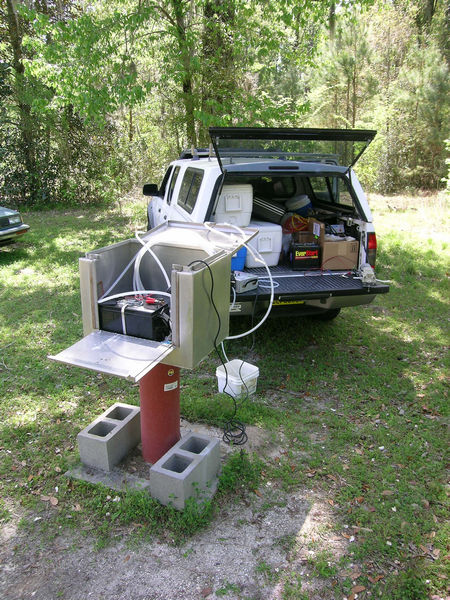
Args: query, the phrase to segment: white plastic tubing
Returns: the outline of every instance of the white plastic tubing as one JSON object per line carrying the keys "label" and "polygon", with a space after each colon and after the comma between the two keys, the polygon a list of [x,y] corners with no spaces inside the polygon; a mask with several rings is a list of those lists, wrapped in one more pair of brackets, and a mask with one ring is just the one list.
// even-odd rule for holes
{"label": "white plastic tubing", "polygon": [[[225,338],[227,340],[229,340],[241,338],[251,334],[259,328],[267,319],[272,309],[274,298],[274,284],[272,276],[267,264],[259,253],[248,244],[244,243],[244,245],[256,261],[262,263],[267,272],[270,284],[271,294],[268,308],[262,319],[251,329],[243,333]],[[244,231],[236,225],[225,223],[225,225],[237,231],[242,237],[246,237]],[[221,232],[216,230],[205,223],[204,225],[212,232],[226,235]]]}
{"label": "white plastic tubing", "polygon": [[157,290],[134,290],[132,291],[124,292],[112,295],[107,297],[103,296],[98,300],[99,303],[103,303],[109,300],[111,300],[129,295],[138,294],[149,294],[160,295],[165,296],[170,298],[172,294],[164,292]]}
{"label": "white plastic tubing", "polygon": [[166,281],[167,289],[171,288],[171,283],[169,278],[162,264],[157,256],[151,248],[151,241],[145,242],[142,240],[138,232],[136,230],[135,235],[137,240],[141,243],[143,247],[138,253],[135,261],[134,268],[133,285],[134,289],[142,289],[143,285],[140,276],[140,265],[145,252],[148,252],[154,259],[161,271]]}
{"label": "white plastic tubing", "polygon": [[[157,290],[144,290],[140,275],[140,266],[143,256],[147,252],[152,256],[159,267],[164,277],[167,284],[167,289],[170,289],[170,280],[162,264],[156,255],[151,249],[150,245],[150,241],[146,242],[140,238],[138,231],[135,234],[137,239],[143,246],[132,260],[128,264],[122,272],[104,294],[100,297],[99,302],[103,303],[109,300],[123,297],[130,294],[153,294],[171,297],[170,293]],[[265,268],[267,272],[270,284],[271,294],[268,308],[262,319],[251,329],[243,333],[236,335],[227,337],[226,340],[238,339],[251,334],[259,328],[267,319],[272,309],[274,297],[274,284],[272,276],[267,264],[259,253],[245,242],[244,245],[252,255],[256,262],[260,262]],[[107,295],[116,285],[133,264],[134,262],[133,285],[133,290],[128,292],[124,292],[110,296]],[[244,238],[245,234],[243,230],[235,225],[226,223],[227,226],[235,230]],[[205,223],[204,225],[213,233],[222,235],[228,239],[226,234],[217,230]]]}
{"label": "white plastic tubing", "polygon": [[[145,252],[148,252],[154,259],[161,271],[165,279],[167,285],[167,289],[169,289],[171,284],[168,276],[161,262],[152,250],[150,246],[150,241],[145,242],[141,238],[138,232],[134,232],[137,239],[143,246],[135,256],[131,260],[125,268],[111,285],[105,293],[100,297],[99,302],[103,302],[135,293],[151,293],[164,295],[170,297],[170,294],[163,292],[154,290],[148,291],[143,290],[143,285],[140,276],[140,265]],[[133,290],[128,292],[123,293],[108,297],[107,295],[118,283],[133,264],[134,262],[133,283]]]}

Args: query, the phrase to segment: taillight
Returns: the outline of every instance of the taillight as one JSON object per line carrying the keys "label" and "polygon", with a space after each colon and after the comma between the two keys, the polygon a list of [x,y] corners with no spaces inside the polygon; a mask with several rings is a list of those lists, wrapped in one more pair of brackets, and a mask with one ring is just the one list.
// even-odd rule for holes
{"label": "taillight", "polygon": [[377,248],[377,244],[376,235],[373,231],[373,233],[368,233],[367,240],[367,261],[374,269],[375,267]]}

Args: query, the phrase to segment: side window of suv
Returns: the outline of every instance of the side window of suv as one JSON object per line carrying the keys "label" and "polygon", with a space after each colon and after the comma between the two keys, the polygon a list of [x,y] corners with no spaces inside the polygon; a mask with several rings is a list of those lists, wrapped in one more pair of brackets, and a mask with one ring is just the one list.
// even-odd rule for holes
{"label": "side window of suv", "polygon": [[161,184],[159,190],[158,196],[164,197],[166,187],[170,177],[172,170],[173,166],[169,166],[165,174]]}
{"label": "side window of suv", "polygon": [[204,173],[202,170],[193,168],[187,168],[181,186],[178,199],[178,204],[190,214],[191,214],[194,208],[200,188]]}
{"label": "side window of suv", "polygon": [[170,205],[172,200],[173,192],[177,179],[180,169],[179,165],[174,169],[173,174],[170,183],[167,198],[167,204]]}

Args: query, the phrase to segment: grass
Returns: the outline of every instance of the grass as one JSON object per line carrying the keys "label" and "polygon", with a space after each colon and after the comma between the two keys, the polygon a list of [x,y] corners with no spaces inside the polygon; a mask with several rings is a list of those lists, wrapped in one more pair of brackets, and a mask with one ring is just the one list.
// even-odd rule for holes
{"label": "grass", "polygon": [[[120,534],[133,530],[142,536],[156,534],[178,543],[208,523],[233,494],[258,488],[260,478],[288,491],[307,489],[327,502],[332,519],[330,533],[343,541],[339,552],[319,545],[315,558],[306,565],[317,589],[330,590],[330,581],[335,583],[334,593],[352,594],[352,580],[340,573],[351,564],[358,564],[361,572],[357,583],[380,598],[424,598],[428,594],[444,594],[448,531],[445,526],[447,502],[444,485],[446,452],[448,308],[448,210],[444,197],[371,199],[379,242],[377,275],[391,281],[391,291],[371,305],[345,310],[330,324],[298,319],[269,321],[252,340],[227,344],[227,353],[259,365],[258,394],[239,408],[240,420],[267,429],[286,452],[277,459],[234,453],[224,470],[217,498],[199,509],[193,506],[182,514],[161,506],[137,493],[121,494],[118,502],[110,491],[65,479],[63,472],[77,459],[76,434],[114,401],[138,404],[138,390],[129,382],[51,363],[46,355],[56,353],[82,337],[77,260],[85,251],[133,236],[134,228],[145,223],[144,203],[126,204],[119,210],[50,211],[23,215],[32,228],[17,245],[0,249],[0,402],[2,418],[0,428],[0,520],[5,522],[18,512],[24,515],[23,526],[53,533],[59,525],[97,533],[100,544],[109,542],[112,529]],[[191,372],[182,372],[182,415],[189,419],[221,426],[232,411],[231,403],[216,395],[216,358],[211,356]],[[284,576],[284,598],[310,593],[303,577]],[[244,329],[246,322],[236,321],[232,330]],[[270,564],[260,572],[268,578]],[[224,584],[224,593],[233,592]]]}

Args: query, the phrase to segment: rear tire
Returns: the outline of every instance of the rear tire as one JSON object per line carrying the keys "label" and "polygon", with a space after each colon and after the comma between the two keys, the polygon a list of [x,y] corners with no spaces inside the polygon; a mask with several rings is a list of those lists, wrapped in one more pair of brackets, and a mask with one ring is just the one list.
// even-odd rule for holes
{"label": "rear tire", "polygon": [[312,316],[312,318],[316,319],[317,320],[327,322],[325,321],[330,321],[336,318],[339,314],[341,310],[340,308],[335,308],[337,309],[332,309],[326,310],[321,313]]}

